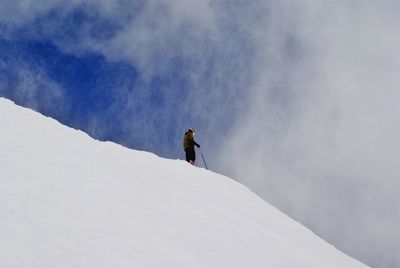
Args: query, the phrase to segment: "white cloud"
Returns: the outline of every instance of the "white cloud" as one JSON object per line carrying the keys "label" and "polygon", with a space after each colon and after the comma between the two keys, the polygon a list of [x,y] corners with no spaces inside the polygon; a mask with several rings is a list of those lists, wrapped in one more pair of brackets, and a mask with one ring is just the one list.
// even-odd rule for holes
{"label": "white cloud", "polygon": [[[231,152],[227,155],[225,149],[222,155],[228,171],[234,165],[234,174],[242,179],[262,196],[276,204],[310,226],[321,235],[343,249],[372,264],[394,267],[400,262],[393,249],[399,248],[400,232],[393,228],[400,219],[400,202],[397,196],[400,189],[397,155],[400,150],[400,143],[397,138],[400,133],[400,127],[396,122],[400,112],[398,104],[400,97],[400,79],[396,73],[400,66],[400,57],[396,51],[400,44],[397,28],[400,22],[392,11],[399,5],[393,2],[388,5],[370,2],[317,4],[313,1],[308,1],[309,6],[303,6],[287,20],[283,17],[272,19],[269,25],[279,24],[279,30],[264,35],[265,52],[260,52],[264,57],[257,86],[253,88],[253,107],[237,123],[237,128],[224,146]],[[294,36],[302,49],[300,56],[292,62],[286,57],[289,52],[280,50],[288,36],[293,35],[291,25],[295,27]]]}
{"label": "white cloud", "polygon": [[[33,109],[38,110],[42,107],[46,107],[48,109],[58,110],[58,114],[62,114],[66,108],[68,109],[63,101],[64,96],[62,88],[55,82],[44,74],[42,70],[34,68],[23,61],[11,66],[7,66],[7,75],[12,77],[8,81],[4,77],[0,77],[1,81],[0,94],[10,95],[17,103],[22,104]],[[10,91],[10,86],[13,90],[13,92]]]}

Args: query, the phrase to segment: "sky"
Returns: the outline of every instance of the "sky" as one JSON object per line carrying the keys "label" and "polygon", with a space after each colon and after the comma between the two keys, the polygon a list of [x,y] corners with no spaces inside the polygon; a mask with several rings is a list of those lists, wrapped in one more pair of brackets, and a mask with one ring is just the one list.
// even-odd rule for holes
{"label": "sky", "polygon": [[398,195],[400,188],[397,154],[400,150],[398,118],[400,114],[400,78],[397,73],[400,68],[399,39],[398,30],[400,19],[396,13],[400,6],[397,1],[336,1],[329,4],[311,0],[289,1],[219,1],[169,0],[150,1],[73,0],[66,3],[53,1],[4,1],[0,2],[0,95],[52,117],[69,126],[82,130],[97,139],[114,141],[128,147],[153,152],[163,157],[183,159],[182,135],[190,126],[198,132],[196,138],[211,169],[233,177],[246,185],[264,199],[302,223],[346,253],[374,267],[399,267],[400,231],[397,227],[400,220],[400,201]]}

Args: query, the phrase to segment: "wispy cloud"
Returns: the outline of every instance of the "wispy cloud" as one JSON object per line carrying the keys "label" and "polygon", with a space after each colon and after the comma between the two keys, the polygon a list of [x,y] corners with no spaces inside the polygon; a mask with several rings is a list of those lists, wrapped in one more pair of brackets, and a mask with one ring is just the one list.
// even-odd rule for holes
{"label": "wispy cloud", "polygon": [[[400,232],[394,228],[400,219],[400,199],[396,197],[399,188],[396,155],[400,148],[400,144],[397,140],[400,130],[396,119],[400,114],[400,109],[397,103],[400,98],[400,80],[395,73],[400,67],[400,59],[396,49],[400,44],[396,29],[400,22],[393,13],[398,4],[388,1],[384,3],[359,2],[353,3],[317,4],[309,0],[309,5],[299,5],[296,10],[284,11],[277,9],[279,16],[272,19],[269,25],[277,24],[278,30],[266,35],[263,44],[267,44],[263,53],[264,61],[260,65],[260,75],[256,86],[252,88],[253,104],[250,112],[237,121],[237,127],[224,146],[229,149],[230,154],[222,153],[221,157],[226,164],[225,169],[244,181],[262,196],[293,215],[328,240],[374,266],[396,267],[400,264],[393,249],[399,248]],[[290,52],[283,49],[292,39],[300,54],[290,56]]]}

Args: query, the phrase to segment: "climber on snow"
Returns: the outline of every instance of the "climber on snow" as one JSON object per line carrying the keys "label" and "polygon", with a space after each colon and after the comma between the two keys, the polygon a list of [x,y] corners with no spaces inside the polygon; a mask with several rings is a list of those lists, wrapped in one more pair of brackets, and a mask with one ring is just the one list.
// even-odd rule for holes
{"label": "climber on snow", "polygon": [[194,165],[196,157],[195,152],[194,146],[198,146],[196,147],[200,148],[200,144],[196,143],[194,139],[195,133],[194,129],[190,128],[184,135],[183,144],[186,156],[186,161],[193,165]]}

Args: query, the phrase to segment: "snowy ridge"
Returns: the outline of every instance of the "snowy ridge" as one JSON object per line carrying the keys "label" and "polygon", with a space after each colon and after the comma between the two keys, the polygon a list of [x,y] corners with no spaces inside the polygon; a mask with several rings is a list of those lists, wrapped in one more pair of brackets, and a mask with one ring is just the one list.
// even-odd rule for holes
{"label": "snowy ridge", "polygon": [[27,109],[19,107],[0,97],[0,267],[288,267],[321,268],[362,267],[366,266],[342,253],[259,198],[245,187],[226,177],[198,168],[193,168],[183,161],[163,159],[149,153],[130,150],[116,144],[94,140],[82,132],[65,127],[54,120]]}

